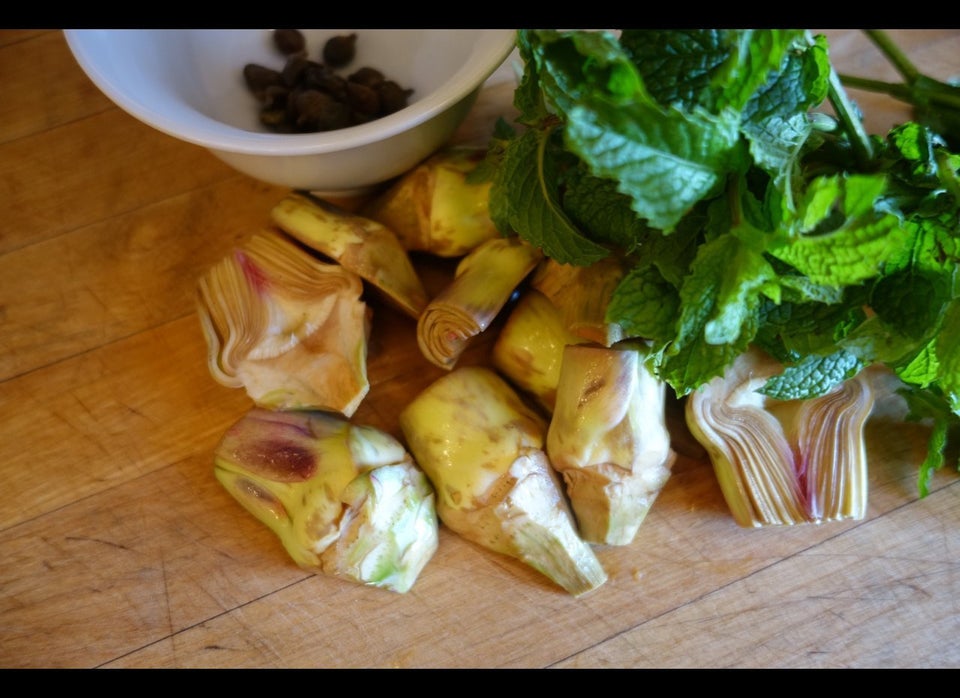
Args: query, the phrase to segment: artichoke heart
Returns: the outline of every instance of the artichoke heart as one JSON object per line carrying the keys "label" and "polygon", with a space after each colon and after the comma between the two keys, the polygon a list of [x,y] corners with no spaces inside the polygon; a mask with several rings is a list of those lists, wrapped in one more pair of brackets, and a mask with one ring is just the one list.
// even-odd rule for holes
{"label": "artichoke heart", "polygon": [[553,412],[564,348],[568,344],[582,343],[586,340],[569,331],[558,308],[541,292],[533,288],[527,288],[518,300],[500,330],[491,351],[491,361],[494,367],[514,385],[534,397],[545,410]]}
{"label": "artichoke heart", "polygon": [[276,231],[267,230],[255,235],[212,267],[201,278],[198,285],[198,313],[208,349],[208,366],[214,379],[228,387],[244,387],[257,406],[275,409],[324,409],[351,416],[369,391],[366,362],[371,313],[361,298],[363,288],[361,278],[338,265],[321,262]]}
{"label": "artichoke heart", "polygon": [[530,286],[545,295],[558,309],[568,331],[586,341],[609,346],[625,338],[624,332],[618,324],[607,322],[605,315],[609,302],[625,273],[624,262],[619,258],[610,256],[588,265],[562,264],[551,258],[544,259],[531,277]]}
{"label": "artichoke heart", "polygon": [[438,524],[433,487],[400,442],[374,427],[351,424],[345,417],[324,411],[275,411],[253,408],[224,434],[215,451],[215,477],[246,510],[277,534],[288,554],[302,569],[400,593],[408,591],[438,547]]}
{"label": "artichoke heart", "polygon": [[385,191],[361,209],[364,215],[383,224],[395,232],[402,245],[409,251],[422,251],[441,257],[458,257],[468,253],[485,241],[500,236],[489,214],[490,181],[473,182],[468,177],[485,157],[486,149],[459,145],[446,147],[404,175]]}
{"label": "artichoke heart", "polygon": [[562,484],[543,451],[546,424],[494,370],[483,366],[459,367],[430,384],[401,411],[400,425],[413,456],[430,479],[437,494],[437,511],[441,521],[460,536],[495,552],[516,558],[542,573],[575,597],[599,588],[608,578],[591,547],[579,537],[573,516],[563,493]]}
{"label": "artichoke heart", "polygon": [[382,294],[386,301],[414,319],[418,318],[428,300],[427,293],[407,253],[391,229],[378,222],[353,213],[325,201],[294,191],[274,206],[271,212],[272,219],[281,229],[307,246],[334,260],[366,281]]}
{"label": "artichoke heart", "polygon": [[417,333],[418,344],[423,356],[435,365],[446,370],[451,370],[474,338],[488,328],[524,279],[532,272],[543,257],[543,253],[537,248],[515,236],[487,240],[459,261],[452,282],[432,299],[418,320]]}
{"label": "artichoke heart", "polygon": [[867,454],[863,431],[876,399],[868,379],[862,371],[823,396],[798,400],[775,400],[758,391],[769,378],[782,372],[783,365],[754,346],[738,357],[722,376],[716,377],[688,397],[685,418],[691,433],[709,453],[723,495],[737,524],[744,527],[755,527],[863,519],[867,505]]}
{"label": "artichoke heart", "polygon": [[675,455],[672,449],[665,414],[666,384],[654,376],[643,362],[645,354],[640,347],[627,345],[611,347],[577,344],[564,347],[555,407],[547,434],[547,453],[554,468],[562,474],[581,535],[588,542],[610,545],[626,545],[632,542],[657,496],[669,478]]}

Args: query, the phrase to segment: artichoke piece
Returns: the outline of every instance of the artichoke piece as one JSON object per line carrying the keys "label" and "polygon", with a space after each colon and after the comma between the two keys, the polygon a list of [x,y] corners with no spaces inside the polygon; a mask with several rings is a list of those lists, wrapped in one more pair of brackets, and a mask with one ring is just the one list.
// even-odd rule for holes
{"label": "artichoke piece", "polygon": [[693,436],[707,449],[722,491],[736,522],[743,528],[862,519],[866,515],[868,480],[864,428],[876,399],[863,371],[824,396],[802,400],[779,401],[757,392],[769,378],[782,372],[784,366],[755,346],[737,358],[722,376],[715,378],[687,398],[686,421]]}
{"label": "artichoke piece", "polygon": [[378,222],[347,211],[330,203],[299,193],[290,193],[271,210],[272,222],[305,245],[334,260],[369,283],[382,294],[387,301],[414,319],[418,318],[428,301],[427,293],[407,253],[392,230]]}
{"label": "artichoke piece", "polygon": [[541,292],[558,308],[569,331],[585,340],[609,347],[625,338],[622,328],[616,323],[608,323],[604,315],[614,292],[624,275],[625,270],[621,259],[611,256],[592,264],[583,266],[562,264],[551,258],[545,259],[531,277],[530,286]]}
{"label": "artichoke piece", "polygon": [[485,241],[500,236],[490,216],[488,207],[491,182],[471,182],[467,177],[485,157],[486,149],[467,146],[449,146],[429,158],[402,177],[383,193],[360,209],[364,215],[383,224],[395,232],[402,245],[408,250],[427,252],[440,257],[456,257],[463,256]]}
{"label": "artichoke piece", "polygon": [[432,482],[437,493],[437,511],[441,521],[457,534],[490,550],[517,558],[546,576],[574,596],[582,596],[605,583],[607,576],[591,547],[580,538],[560,482],[543,449],[546,426],[542,418],[525,405],[512,388],[489,367],[473,366],[458,368],[436,380],[411,401],[400,414],[400,424],[411,452]]}
{"label": "artichoke piece", "polygon": [[198,282],[198,314],[208,349],[208,365],[213,378],[226,387],[244,387],[257,406],[275,409],[324,409],[351,416],[369,391],[366,360],[371,317],[369,310],[361,298],[363,287],[360,277],[338,265],[322,262],[276,231],[265,231],[255,235],[208,270]]}
{"label": "artichoke piece", "polygon": [[581,343],[586,341],[568,331],[556,306],[536,289],[527,288],[511,311],[499,333],[491,351],[491,362],[512,384],[531,395],[550,413],[554,408],[564,347],[569,344]]}
{"label": "artichoke piece", "polygon": [[422,355],[441,369],[451,370],[471,341],[488,327],[508,301],[517,288],[544,256],[540,250],[515,236],[491,239],[483,243],[458,262],[452,281],[428,305],[418,320],[417,339]]}
{"label": "artichoke piece", "polygon": [[645,354],[638,346],[620,345],[610,348],[597,345],[571,344],[564,347],[554,412],[548,430],[546,451],[554,468],[562,474],[581,535],[587,542],[610,545],[626,545],[632,542],[658,494],[667,481],[676,456],[672,449],[665,414],[666,384],[654,376],[643,361]]}
{"label": "artichoke piece", "polygon": [[238,502],[279,537],[287,553],[303,569],[401,593],[409,590],[438,547],[438,524],[433,487],[400,442],[374,427],[351,424],[346,418],[327,412],[297,411],[279,412],[255,408],[233,425],[222,438],[215,451],[215,477]]}

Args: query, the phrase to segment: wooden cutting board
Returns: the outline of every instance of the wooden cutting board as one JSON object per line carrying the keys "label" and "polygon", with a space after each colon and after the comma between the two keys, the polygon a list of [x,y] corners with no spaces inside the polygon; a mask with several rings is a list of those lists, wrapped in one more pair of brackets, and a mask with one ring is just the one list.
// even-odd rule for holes
{"label": "wooden cutting board", "polygon": [[[0,666],[7,667],[867,667],[960,666],[957,559],[960,554],[960,482],[952,469],[937,473],[930,497],[918,499],[915,477],[927,430],[902,421],[902,405],[892,396],[882,399],[868,426],[870,507],[865,521],[753,531],[735,526],[702,449],[686,434],[676,402],[669,407],[678,462],[633,545],[596,550],[611,579],[594,594],[575,600],[527,565],[466,542],[443,527],[438,551],[409,593],[400,595],[305,572],[294,566],[273,535],[244,511],[212,477],[212,451],[223,432],[251,406],[244,393],[215,384],[208,372],[193,298],[198,275],[246,236],[267,224],[270,207],[288,192],[240,176],[205,151],[147,128],[108,102],[76,67],[59,31],[5,30],[0,32],[0,75],[6,88],[0,121],[0,194],[6,223],[0,231],[0,483]],[[443,372],[419,355],[413,321],[373,302],[375,315],[368,365],[372,388],[354,418],[399,436],[398,408]],[[945,29],[894,33],[913,58],[944,78],[960,70],[960,31]],[[457,140],[484,143],[498,117],[512,118],[512,84],[485,88]],[[830,31],[836,62],[849,72],[890,78],[891,70],[858,31]],[[855,94],[875,131],[909,115],[902,105],[884,97]],[[415,261],[433,293],[449,280],[453,265],[421,257]],[[487,361],[492,333],[479,339],[461,359],[464,365]]]}

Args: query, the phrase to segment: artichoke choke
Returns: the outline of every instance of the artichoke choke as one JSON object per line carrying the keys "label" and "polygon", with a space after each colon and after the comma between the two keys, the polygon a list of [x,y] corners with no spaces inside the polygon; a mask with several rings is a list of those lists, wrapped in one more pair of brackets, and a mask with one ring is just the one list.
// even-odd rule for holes
{"label": "artichoke choke", "polygon": [[487,240],[500,236],[490,216],[488,207],[491,182],[470,182],[468,176],[484,158],[486,149],[466,146],[450,146],[435,154],[403,176],[386,191],[360,209],[364,215],[383,224],[395,232],[402,245],[409,251],[422,251],[441,257],[462,257]]}
{"label": "artichoke choke", "polygon": [[392,305],[416,320],[428,302],[427,293],[407,253],[392,230],[378,222],[347,211],[328,202],[299,193],[291,193],[275,205],[271,213],[272,219],[281,229],[307,246],[334,260],[372,285]]}
{"label": "artichoke choke", "polygon": [[256,234],[208,270],[198,282],[198,313],[208,350],[208,366],[214,379],[228,387],[244,387],[257,406],[275,409],[324,409],[351,416],[369,391],[366,360],[371,314],[362,299],[363,286],[360,277],[336,264],[323,263],[274,230]]}
{"label": "artichoke choke", "polygon": [[417,339],[422,355],[435,365],[446,370],[451,370],[472,340],[489,326],[520,284],[533,270],[542,258],[542,251],[515,236],[491,239],[483,243],[459,261],[452,282],[432,299],[418,320]]}
{"label": "artichoke choke", "polygon": [[744,528],[861,519],[866,515],[868,480],[864,427],[874,404],[874,395],[867,377],[861,372],[822,397],[785,401],[768,398],[759,390],[769,378],[782,372],[784,366],[754,346],[736,359],[723,375],[715,378],[687,397],[686,420],[691,433],[709,453],[721,490],[736,522]]}
{"label": "artichoke choke", "polygon": [[666,384],[652,375],[643,361],[645,355],[638,347],[619,345],[610,348],[596,345],[572,344],[564,347],[554,410],[547,435],[546,448],[551,464],[562,474],[581,535],[587,542],[610,545],[626,545],[631,543],[654,501],[669,477],[675,457],[666,425],[665,410]]}
{"label": "artichoke choke", "polygon": [[591,547],[581,539],[558,477],[544,451],[546,423],[524,403],[513,389],[489,367],[459,367],[430,384],[401,411],[400,424],[411,453],[430,479],[437,494],[436,506],[440,520],[459,535],[488,549],[523,561],[577,597],[600,587],[608,578]]}
{"label": "artichoke choke", "polygon": [[290,557],[303,569],[401,593],[408,591],[438,547],[438,524],[433,487],[402,445],[390,435],[370,426],[352,425],[347,419],[333,413],[297,411],[279,412],[254,408],[225,433],[215,451],[215,477],[239,503],[278,536]]}

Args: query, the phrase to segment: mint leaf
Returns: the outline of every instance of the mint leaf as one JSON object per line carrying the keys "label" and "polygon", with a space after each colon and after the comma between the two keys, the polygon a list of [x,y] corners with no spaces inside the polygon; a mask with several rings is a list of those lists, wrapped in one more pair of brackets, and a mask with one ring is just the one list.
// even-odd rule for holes
{"label": "mint leaf", "polygon": [[944,395],[953,413],[960,414],[960,301],[954,300],[948,305],[943,314],[942,324],[935,345],[936,355],[940,366],[940,370],[937,384]]}
{"label": "mint leaf", "polygon": [[654,340],[656,345],[663,345],[672,338],[680,301],[679,295],[654,267],[635,267],[624,276],[614,293],[607,307],[607,320],[620,325],[625,333],[631,336]]}
{"label": "mint leaf", "polygon": [[556,164],[550,157],[544,142],[550,135],[529,129],[513,142],[505,154],[499,170],[491,186],[491,216],[500,230],[511,229],[524,239],[543,250],[547,255],[562,263],[587,264],[603,258],[609,254],[607,249],[583,236],[570,221],[558,203],[558,176]]}
{"label": "mint leaf", "polygon": [[564,132],[565,147],[582,158],[597,176],[615,179],[621,192],[631,197],[633,210],[653,226],[670,233],[698,201],[720,192],[728,174],[745,168],[745,159],[739,135],[739,119],[731,113],[716,117],[702,112],[687,114],[671,109],[664,111],[642,104],[615,107],[604,103],[590,104],[585,102],[574,105],[564,115],[567,123]]}
{"label": "mint leaf", "polygon": [[806,356],[796,366],[787,366],[782,374],[769,378],[759,392],[778,400],[803,400],[825,395],[838,384],[854,376],[863,368],[863,364],[853,355],[841,350],[827,356]]}
{"label": "mint leaf", "polygon": [[839,286],[852,285],[883,274],[885,261],[893,254],[898,254],[910,241],[910,235],[895,215],[878,211],[874,205],[886,182],[880,175],[835,175],[818,178],[812,182],[801,204],[793,235],[771,246],[769,252],[811,279],[815,283]]}

